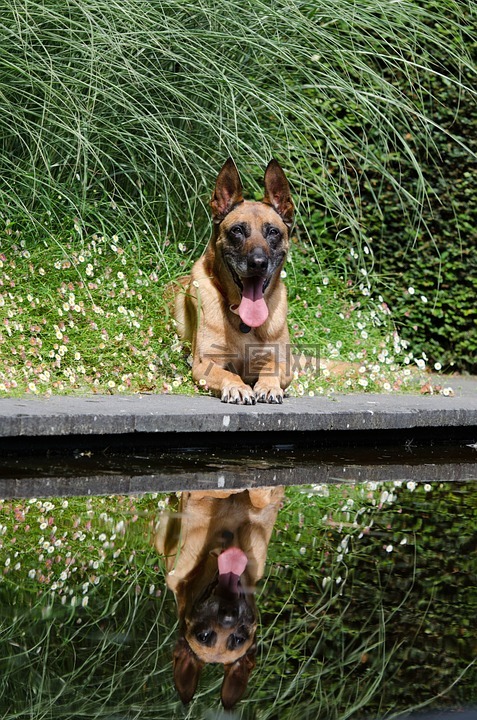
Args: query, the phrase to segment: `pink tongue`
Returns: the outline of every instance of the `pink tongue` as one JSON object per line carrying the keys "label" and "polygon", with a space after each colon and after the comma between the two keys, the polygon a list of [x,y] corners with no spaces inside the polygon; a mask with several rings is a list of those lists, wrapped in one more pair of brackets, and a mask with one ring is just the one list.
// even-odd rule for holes
{"label": "pink tongue", "polygon": [[220,554],[218,558],[218,565],[219,575],[223,575],[228,573],[232,573],[237,576],[241,576],[246,568],[247,562],[247,557],[243,551],[235,547],[231,547]]}
{"label": "pink tongue", "polygon": [[260,277],[255,277],[251,278],[241,278],[243,289],[242,299],[238,309],[238,313],[243,323],[251,327],[260,327],[266,320],[269,313],[268,308],[264,299],[262,290],[264,279]]}

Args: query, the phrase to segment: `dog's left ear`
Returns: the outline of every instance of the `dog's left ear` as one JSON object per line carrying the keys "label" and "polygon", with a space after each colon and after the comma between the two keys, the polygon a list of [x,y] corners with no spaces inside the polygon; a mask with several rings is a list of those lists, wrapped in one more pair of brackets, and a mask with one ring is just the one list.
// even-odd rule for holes
{"label": "dog's left ear", "polygon": [[256,644],[254,644],[245,655],[235,662],[224,666],[224,678],[221,691],[221,698],[223,706],[226,710],[230,710],[242,697],[246,689],[250,673],[256,665]]}
{"label": "dog's left ear", "polygon": [[189,646],[185,638],[180,638],[177,643],[173,655],[173,665],[174,683],[179,696],[184,704],[188,704],[192,699],[195,693],[204,663],[198,659]]}
{"label": "dog's left ear", "polygon": [[284,172],[278,162],[273,158],[269,163],[266,169],[264,178],[265,194],[263,201],[273,207],[281,217],[287,226],[291,226],[293,218],[294,207],[288,182]]}
{"label": "dog's left ear", "polygon": [[218,225],[235,206],[243,201],[243,193],[241,181],[237,169],[233,160],[229,157],[223,166],[217,178],[213,195],[210,203],[212,211],[213,222]]}

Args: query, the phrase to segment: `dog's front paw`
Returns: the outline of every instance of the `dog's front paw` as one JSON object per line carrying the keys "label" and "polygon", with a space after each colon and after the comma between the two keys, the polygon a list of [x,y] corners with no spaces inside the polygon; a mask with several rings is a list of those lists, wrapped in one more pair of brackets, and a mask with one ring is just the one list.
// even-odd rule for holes
{"label": "dog's front paw", "polygon": [[271,386],[264,383],[257,382],[254,388],[255,393],[257,401],[263,403],[278,404],[282,404],[284,395],[283,390],[278,386]]}
{"label": "dog's front paw", "polygon": [[228,403],[250,405],[254,405],[256,402],[256,396],[254,390],[249,386],[245,384],[234,384],[230,383],[223,386],[221,394],[221,402]]}

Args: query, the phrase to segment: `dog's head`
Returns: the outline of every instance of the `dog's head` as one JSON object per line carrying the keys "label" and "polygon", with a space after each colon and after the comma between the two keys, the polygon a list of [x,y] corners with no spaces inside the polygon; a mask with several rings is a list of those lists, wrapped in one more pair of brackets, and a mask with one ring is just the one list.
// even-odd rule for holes
{"label": "dog's head", "polygon": [[221,258],[237,288],[241,299],[237,311],[244,323],[251,327],[260,327],[268,318],[267,292],[277,281],[288,251],[290,230],[294,208],[287,179],[277,160],[271,160],[266,169],[264,179],[265,194],[262,202],[244,201],[241,181],[233,160],[229,158],[219,173],[211,202],[214,230],[215,252]]}
{"label": "dog's head", "polygon": [[245,570],[247,565],[247,556],[237,548],[229,548],[217,557],[211,556],[207,559],[207,565],[215,564],[215,572],[210,576],[206,566],[199,575],[179,588],[177,595],[181,633],[180,638],[175,648],[173,657],[175,686],[183,702],[188,703],[195,693],[202,669],[206,663],[219,663],[224,665],[224,679],[221,693],[222,703],[226,709],[231,708],[242,696],[246,688],[249,675],[255,665],[257,614],[252,588],[247,587]]}

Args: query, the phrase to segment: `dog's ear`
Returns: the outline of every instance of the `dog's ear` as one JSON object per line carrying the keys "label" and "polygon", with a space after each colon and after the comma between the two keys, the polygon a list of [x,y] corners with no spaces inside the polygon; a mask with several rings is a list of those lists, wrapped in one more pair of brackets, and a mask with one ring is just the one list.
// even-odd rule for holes
{"label": "dog's ear", "polygon": [[234,206],[243,201],[243,193],[242,186],[238,172],[234,162],[232,158],[228,158],[217,177],[215,189],[211,201],[212,214],[214,223],[220,223],[231,210]]}
{"label": "dog's ear", "polygon": [[221,698],[223,706],[226,710],[230,710],[242,697],[246,689],[250,673],[256,665],[256,644],[254,643],[247,653],[238,660],[233,663],[224,666],[224,678],[221,691]]}
{"label": "dog's ear", "polygon": [[175,686],[180,698],[184,704],[190,703],[195,693],[204,663],[197,658],[184,638],[180,638],[175,647],[173,654],[173,673]]}
{"label": "dog's ear", "polygon": [[292,222],[293,218],[294,207],[288,182],[284,172],[278,162],[273,158],[269,163],[266,169],[264,178],[265,194],[263,202],[271,205],[278,213],[286,224],[290,226]]}

